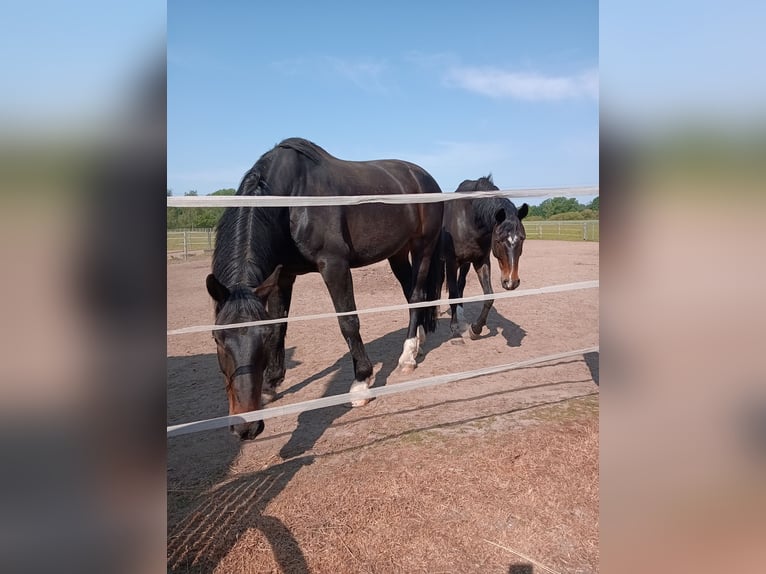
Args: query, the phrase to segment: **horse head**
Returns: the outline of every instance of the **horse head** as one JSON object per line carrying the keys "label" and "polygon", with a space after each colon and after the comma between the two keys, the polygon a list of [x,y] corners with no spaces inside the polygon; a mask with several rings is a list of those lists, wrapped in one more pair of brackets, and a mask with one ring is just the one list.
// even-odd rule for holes
{"label": "horse head", "polygon": [[495,215],[495,223],[492,236],[492,253],[498,260],[501,272],[501,284],[504,289],[509,290],[515,289],[520,285],[519,270],[519,263],[522,252],[524,241],[526,237],[524,227],[521,221],[528,213],[528,206],[525,202],[514,214],[505,208],[498,209]]}
{"label": "horse head", "polygon": [[[264,370],[267,363],[268,341],[274,327],[268,326],[235,327],[213,331],[213,337],[216,343],[219,366],[224,376],[229,405],[229,414],[234,415],[260,409],[263,405],[261,396]],[[216,324],[229,324],[269,319],[265,306],[267,298],[277,286],[280,266],[271,275],[257,287],[243,285],[225,286],[212,274],[208,275],[206,282],[208,292],[215,302]],[[254,439],[264,430],[263,420],[253,423],[247,422],[230,426],[230,430],[242,440]]]}

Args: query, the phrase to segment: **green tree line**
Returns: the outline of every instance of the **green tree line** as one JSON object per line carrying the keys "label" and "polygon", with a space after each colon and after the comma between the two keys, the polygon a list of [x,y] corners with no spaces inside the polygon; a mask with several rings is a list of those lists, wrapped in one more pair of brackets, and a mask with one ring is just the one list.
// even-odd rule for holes
{"label": "green tree line", "polygon": [[[556,197],[546,199],[539,205],[530,207],[527,220],[586,220],[599,219],[599,197],[595,197],[592,201],[584,205],[580,203],[575,198]],[[202,229],[215,227],[225,208],[215,207],[189,208],[167,207],[167,229]],[[210,195],[235,195],[235,190],[230,188],[219,190]],[[185,196],[196,196],[197,192],[193,190],[184,193]],[[172,197],[173,191],[168,189],[166,194]]]}
{"label": "green tree line", "polygon": [[[193,208],[167,207],[167,230],[180,229],[203,229],[215,227],[225,208],[221,207],[207,207]],[[235,195],[235,189],[228,188],[218,190],[210,195]],[[183,194],[185,196],[197,196],[197,191],[192,190]],[[168,189],[167,194],[168,198],[173,195],[172,190]]]}
{"label": "green tree line", "polygon": [[538,220],[586,220],[599,219],[599,197],[597,196],[592,201],[587,204],[583,205],[575,198],[555,197],[544,200],[540,205],[534,206],[530,206],[528,215],[526,219],[531,221]]}

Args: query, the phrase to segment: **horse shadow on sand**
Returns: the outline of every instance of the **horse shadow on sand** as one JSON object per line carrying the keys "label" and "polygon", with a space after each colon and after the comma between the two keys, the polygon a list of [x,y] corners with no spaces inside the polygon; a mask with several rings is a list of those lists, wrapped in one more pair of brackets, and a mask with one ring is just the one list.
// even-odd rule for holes
{"label": "horse shadow on sand", "polygon": [[[298,574],[309,572],[307,561],[293,533],[281,520],[266,513],[269,505],[289,484],[300,470],[312,464],[318,455],[309,453],[324,433],[352,407],[346,404],[300,413],[297,426],[279,452],[283,462],[226,481],[227,472],[240,451],[240,442],[226,430],[176,437],[168,441],[168,572],[200,573],[212,571],[225,559],[242,535],[253,528],[263,534],[281,571]],[[183,400],[195,406],[182,416],[184,420],[208,418],[227,415],[227,404],[215,354],[168,358],[168,407],[175,412],[183,411]],[[291,394],[320,379],[329,378],[323,397],[348,392],[354,374],[349,352],[334,363],[316,374],[279,392],[276,400]],[[398,366],[398,353],[391,350],[400,348],[405,336],[404,328],[365,343],[370,359],[383,362],[375,376],[375,386],[383,386]],[[526,333],[520,326],[505,318],[493,309],[487,322],[489,330],[482,337],[502,335],[511,347],[519,347]],[[453,339],[448,321],[440,320],[437,331],[428,335],[425,353]],[[185,369],[194,369],[201,382],[195,383],[208,389],[203,393],[183,388]],[[286,349],[287,369],[297,364],[293,359],[294,349]],[[466,308],[466,317],[478,315],[480,304],[473,310]],[[186,399],[176,399],[173,394],[186,390]],[[380,438],[373,442],[397,438],[393,436]],[[202,404],[194,400],[203,395]],[[455,421],[449,425],[467,422]]]}

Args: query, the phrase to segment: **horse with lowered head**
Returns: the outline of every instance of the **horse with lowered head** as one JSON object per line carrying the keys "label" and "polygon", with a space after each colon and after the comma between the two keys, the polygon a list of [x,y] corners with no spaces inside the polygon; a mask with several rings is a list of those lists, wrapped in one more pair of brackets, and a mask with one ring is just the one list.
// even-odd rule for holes
{"label": "horse with lowered head", "polygon": [[[473,265],[485,294],[492,294],[490,253],[497,258],[501,272],[501,286],[507,290],[516,289],[520,283],[519,272],[519,263],[525,238],[525,230],[521,220],[528,214],[528,206],[525,202],[519,209],[508,198],[470,198],[470,193],[478,191],[495,191],[499,189],[494,183],[491,175],[475,180],[464,180],[455,192],[467,194],[466,200],[452,201],[445,204],[443,224],[443,254],[445,262],[447,285],[450,298],[462,298],[469,267]],[[467,330],[472,339],[479,338],[494,300],[489,300],[484,302],[480,317]],[[463,304],[451,304],[451,329],[456,335],[465,331]]]}
{"label": "horse with lowered head", "polygon": [[[287,317],[297,274],[320,272],[337,312],[355,312],[351,270],[387,259],[409,303],[437,300],[444,281],[440,245],[443,203],[401,205],[376,204],[300,207],[227,207],[218,224],[211,274],[207,278],[207,289],[215,304],[216,325]],[[337,159],[316,144],[300,138],[289,138],[264,154],[244,176],[236,195],[319,196],[346,196],[375,194],[442,193],[436,181],[418,165],[398,160],[348,161]],[[233,327],[214,331],[219,364],[226,382],[230,415],[261,409],[264,394],[272,398],[285,375],[284,346],[287,323],[265,326]],[[427,333],[436,328],[436,307],[410,309],[410,320],[399,365],[404,372],[414,369]],[[373,368],[360,336],[358,315],[339,316],[340,332],[350,348],[355,376],[351,391],[371,386]],[[232,425],[231,430],[243,440],[255,438],[264,428],[263,421]],[[356,401],[352,403],[356,407],[368,401]]]}

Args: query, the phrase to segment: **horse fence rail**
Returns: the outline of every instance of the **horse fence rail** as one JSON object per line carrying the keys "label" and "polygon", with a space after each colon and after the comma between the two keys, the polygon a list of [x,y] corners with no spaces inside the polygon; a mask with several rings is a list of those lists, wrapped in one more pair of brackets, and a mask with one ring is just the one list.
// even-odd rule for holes
{"label": "horse fence rail", "polygon": [[202,196],[167,197],[167,207],[282,207],[359,205],[375,203],[392,204],[423,204],[497,197],[516,198],[549,197],[566,197],[590,195],[599,195],[599,186],[581,186],[579,187],[542,188],[531,188],[511,190],[483,191],[471,192],[470,194],[449,192],[445,193],[385,194],[342,196],[284,196],[262,195]]}
{"label": "horse fence rail", "polygon": [[336,318],[343,316],[367,314],[454,304],[480,302],[490,300],[503,299],[587,289],[599,288],[599,280],[589,281],[513,291],[449,299],[400,304],[342,312],[331,312],[319,314],[287,317],[272,319],[226,324],[217,324],[193,326],[175,329],[167,331],[167,335],[170,336],[235,328],[239,328],[268,325],[290,322]]}
{"label": "horse fence rail", "polygon": [[[524,225],[528,239],[562,240],[579,241],[599,241],[600,235],[599,220],[571,221],[556,221],[544,220],[542,221],[524,221]],[[182,259],[187,260],[190,256],[210,254],[215,247],[216,233],[214,229],[193,229],[191,230],[167,230],[167,256],[171,259]]]}
{"label": "horse fence rail", "polygon": [[470,371],[441,375],[399,383],[388,386],[375,387],[287,405],[266,408],[256,411],[167,426],[167,438],[240,424],[309,411],[341,404],[425,388],[509,371],[529,367],[548,362],[598,352],[598,345],[586,348],[539,357],[519,362],[488,367]]}

